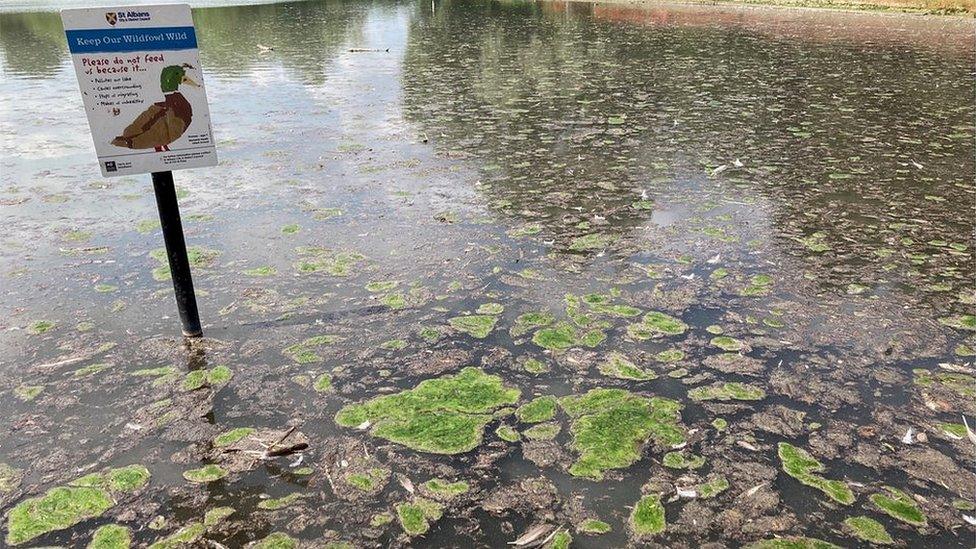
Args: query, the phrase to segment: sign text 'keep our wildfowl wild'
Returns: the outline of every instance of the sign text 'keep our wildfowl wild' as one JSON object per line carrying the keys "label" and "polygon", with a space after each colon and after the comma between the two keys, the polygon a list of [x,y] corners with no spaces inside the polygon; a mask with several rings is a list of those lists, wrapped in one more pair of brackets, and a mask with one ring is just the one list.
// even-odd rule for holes
{"label": "sign text 'keep our wildfowl wild'", "polygon": [[159,5],[62,10],[61,14],[101,170],[104,176],[119,176],[216,165],[217,159],[194,26],[189,5]]}

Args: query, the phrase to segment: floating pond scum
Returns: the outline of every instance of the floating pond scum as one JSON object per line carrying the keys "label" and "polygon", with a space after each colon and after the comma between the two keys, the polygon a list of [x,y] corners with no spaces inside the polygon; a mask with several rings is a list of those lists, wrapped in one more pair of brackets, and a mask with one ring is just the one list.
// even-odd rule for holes
{"label": "floating pond scum", "polygon": [[[482,548],[750,547],[755,548],[911,547],[969,548],[976,535],[974,436],[976,425],[976,225],[976,90],[973,18],[739,7],[510,2],[193,2],[191,18],[200,60],[182,74],[196,81],[204,65],[218,165],[178,177],[174,187],[206,336],[187,341],[174,331],[173,278],[152,191],[139,174],[102,178],[93,160],[71,55],[57,10],[79,2],[52,0],[22,12],[8,1],[0,10],[0,163],[0,479],[0,545],[5,547]],[[158,73],[138,91],[144,103],[92,114],[122,132],[140,112],[167,98]],[[128,7],[93,12],[98,28],[156,24]],[[210,132],[195,103],[190,136]],[[203,91],[183,83],[179,91],[189,102]]]}

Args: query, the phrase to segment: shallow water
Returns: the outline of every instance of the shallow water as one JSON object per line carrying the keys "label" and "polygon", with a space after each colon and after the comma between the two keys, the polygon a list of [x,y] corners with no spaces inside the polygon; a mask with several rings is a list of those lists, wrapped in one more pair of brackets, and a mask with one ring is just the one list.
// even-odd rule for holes
{"label": "shallow water", "polygon": [[[713,540],[731,547],[775,536],[808,536],[857,547],[843,519],[863,514],[881,522],[894,539],[914,547],[967,547],[975,535],[957,499],[973,504],[974,446],[940,427],[975,415],[971,319],[975,309],[974,22],[970,19],[663,5],[652,9],[571,3],[300,2],[196,9],[195,13],[221,166],[177,173],[188,244],[217,252],[193,270],[207,339],[185,347],[179,340],[170,284],[150,253],[162,246],[148,177],[99,178],[57,12],[0,13],[0,207],[6,224],[0,236],[0,461],[16,469],[0,498],[3,509],[101,468],[143,463],[153,475],[148,487],[101,515],[29,543],[84,545],[99,525],[123,523],[139,543],[156,542],[222,504],[238,511],[205,536],[232,547],[281,531],[307,543],[346,540],[356,545],[500,546],[537,522],[570,529],[575,547],[608,547],[640,542],[628,528],[630,511],[642,493],[662,493],[668,528],[644,541],[687,547]],[[525,430],[512,416],[490,421],[476,450],[452,456],[423,453],[332,421],[342,407],[460,370],[474,365],[522,390],[521,404],[538,394],[563,396],[608,386],[679,401],[689,451],[707,458],[703,469],[684,471],[662,467],[663,445],[643,444],[639,460],[596,481],[568,474],[576,455],[566,413],[555,442],[507,443],[494,433],[500,423]],[[212,448],[212,437],[237,426],[283,429],[294,424],[310,441],[301,458],[311,475],[295,475],[295,455],[260,462],[208,485],[187,483],[181,473],[227,457]],[[398,476],[418,486],[433,476],[469,482],[472,491],[448,502],[426,535],[409,539],[398,522],[370,528],[370,518],[412,498]],[[537,310],[605,333],[598,345],[551,352],[532,342],[534,330],[513,334],[516,316]],[[638,320],[567,306],[566,295],[602,294],[616,304],[677,316],[690,327],[682,334],[640,340],[627,328]],[[845,506],[783,473],[776,451],[783,440],[807,450],[825,466],[824,477],[847,481],[857,500]],[[911,493],[929,520],[920,529],[892,519],[869,502],[886,485]],[[338,485],[353,452],[395,476],[382,489],[363,494]],[[758,401],[695,402],[688,391],[720,381],[746,382],[767,393]],[[452,328],[449,320],[487,303],[505,305],[492,332],[480,339]],[[615,350],[658,377],[639,381],[603,376],[597,367]],[[222,364],[234,372],[229,383],[185,391],[183,374]],[[713,474],[727,477],[731,487],[713,499],[677,498],[675,488],[698,484]],[[715,328],[742,342],[743,365],[716,366]],[[284,349],[322,333],[343,337],[303,363]],[[552,484],[547,498],[502,498],[505,489],[537,476]],[[258,509],[258,501],[295,492],[306,497],[278,512]],[[575,532],[584,517],[607,521],[613,531],[596,537]],[[159,383],[132,372],[163,366],[176,369]],[[310,380],[331,373],[332,389],[316,393]],[[656,352],[682,350],[677,363],[655,360]],[[526,372],[529,357],[547,364],[548,373]],[[959,375],[958,384],[925,381],[939,373]],[[397,280],[396,288],[370,292],[367,283]],[[784,408],[805,414],[798,420],[775,420]],[[349,268],[335,270],[339,252]]]}

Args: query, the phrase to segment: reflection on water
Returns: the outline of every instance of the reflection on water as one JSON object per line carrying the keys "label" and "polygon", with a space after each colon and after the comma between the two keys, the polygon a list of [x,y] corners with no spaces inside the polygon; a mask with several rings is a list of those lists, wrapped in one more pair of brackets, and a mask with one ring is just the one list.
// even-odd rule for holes
{"label": "reflection on water", "polygon": [[266,63],[268,52],[262,53],[262,46],[273,48],[274,55],[287,70],[293,71],[297,80],[304,84],[315,85],[322,84],[328,63],[342,47],[358,39],[365,13],[354,4],[343,2],[329,1],[325,2],[290,2],[244,7],[201,9],[194,11],[194,21],[199,29],[201,50],[205,52],[203,60],[211,70],[222,76],[233,77],[245,75],[256,67]]}
{"label": "reflection on water", "polygon": [[[564,236],[579,236],[580,212],[610,213],[609,224],[621,227],[641,222],[645,212],[630,207],[640,192],[681,198],[694,180],[712,173],[713,184],[696,192],[715,193],[718,198],[772,199],[775,231],[782,237],[799,239],[822,231],[825,243],[836,250],[831,261],[846,264],[861,256],[875,257],[899,236],[967,243],[972,219],[961,212],[972,205],[972,188],[964,183],[974,171],[970,125],[974,113],[971,53],[953,56],[963,37],[956,34],[945,49],[914,50],[882,40],[844,49],[821,41],[797,42],[795,29],[805,23],[785,22],[770,36],[704,12],[687,24],[648,29],[576,18],[555,20],[536,4],[520,4],[485,22],[481,10],[460,8],[416,22],[404,64],[407,113],[431,135],[443,134],[445,145],[484,159],[487,194],[506,211],[541,222]],[[961,281],[974,275],[968,253],[926,265]],[[889,227],[924,218],[925,226],[905,234]],[[889,263],[887,269],[904,272],[910,265]]]}
{"label": "reflection on water", "polygon": [[0,15],[0,44],[2,44],[2,54],[4,74],[41,77],[50,77],[65,61],[67,54],[67,47],[59,13],[10,13]]}
{"label": "reflection on water", "polygon": [[[198,248],[193,270],[208,339],[187,349],[168,337],[174,326],[170,281],[151,252],[162,245],[146,177],[100,180],[56,12],[0,12],[0,206],[6,223],[0,242],[0,407],[0,461],[17,469],[0,508],[97,468],[144,462],[154,475],[149,489],[104,515],[131,528],[138,543],[158,541],[221,505],[235,506],[238,515],[206,537],[236,547],[276,531],[312,542],[350,541],[358,545],[502,546],[536,523],[571,526],[574,547],[614,547],[636,542],[627,520],[641,493],[662,493],[669,527],[652,540],[666,545],[741,544],[770,537],[806,535],[849,546],[855,539],[841,521],[862,514],[881,522],[893,538],[913,546],[965,546],[964,508],[972,502],[972,447],[960,433],[960,415],[972,419],[974,285],[974,27],[973,20],[724,7],[598,5],[558,2],[362,2],[308,1],[194,9],[221,166],[176,174],[188,242]],[[556,439],[508,442],[494,431],[501,424],[525,433],[525,425],[500,411],[475,451],[453,456],[425,454],[334,423],[339,407],[477,364],[529,396],[578,394],[600,386],[680,401],[688,453],[706,458],[702,469],[662,467],[664,448],[647,443],[636,461],[598,482],[569,474],[576,456],[569,417],[558,411]],[[292,424],[311,440],[305,454],[243,466],[205,488],[185,482],[183,473],[207,463],[235,461],[213,445],[213,437],[238,426],[285,431]],[[408,539],[394,512],[422,482],[434,477],[469,482],[469,494],[441,501],[443,514],[425,537]],[[843,506],[782,472],[776,444],[787,440],[824,463],[823,476],[849,483],[857,503]],[[928,526],[916,530],[877,510],[869,500],[889,484],[914,495]],[[575,347],[548,351],[516,318],[530,312],[550,313]],[[698,401],[690,391],[732,381],[766,391],[758,401]],[[681,334],[652,336],[630,315],[662,310],[689,325]],[[393,474],[381,488],[357,492],[343,479],[362,462]],[[86,544],[99,519],[35,539],[43,544]],[[232,380],[187,391],[188,372],[223,365],[233,372]],[[483,339],[461,330],[450,319],[476,312],[496,325]],[[722,477],[731,487],[713,499],[689,498],[687,488]],[[617,376],[604,363],[611,352],[629,356],[641,375]],[[294,492],[304,497],[283,511],[262,510],[258,503]],[[581,535],[574,526],[597,516],[613,529],[602,536]]]}
{"label": "reflection on water", "polygon": [[[195,9],[193,14],[203,58],[212,73],[232,77],[244,75],[258,66],[267,64],[270,53],[266,48],[273,48],[274,58],[289,70],[294,70],[298,80],[310,84],[321,84],[326,64],[347,41],[353,40],[361,25],[364,12],[347,2],[303,2],[299,1],[245,6]],[[66,62],[67,48],[59,14],[42,12],[0,14],[0,23],[4,31],[0,40],[3,45],[4,70],[9,74],[36,77],[51,77]]]}

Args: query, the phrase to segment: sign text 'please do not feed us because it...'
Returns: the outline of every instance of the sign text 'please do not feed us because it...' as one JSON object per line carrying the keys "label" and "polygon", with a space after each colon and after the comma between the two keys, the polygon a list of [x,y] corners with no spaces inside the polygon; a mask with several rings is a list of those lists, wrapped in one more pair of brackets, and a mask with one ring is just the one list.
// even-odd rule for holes
{"label": "sign text 'please do not feed us because it...'", "polygon": [[216,165],[217,161],[194,26],[189,5],[142,6],[75,9],[62,11],[62,18],[101,170],[104,176],[118,176]]}

